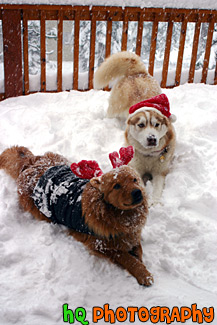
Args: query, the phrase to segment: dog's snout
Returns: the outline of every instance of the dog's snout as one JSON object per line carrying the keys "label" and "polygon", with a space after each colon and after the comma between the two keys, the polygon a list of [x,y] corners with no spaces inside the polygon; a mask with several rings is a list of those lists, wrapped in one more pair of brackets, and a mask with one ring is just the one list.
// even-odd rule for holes
{"label": "dog's snout", "polygon": [[157,140],[155,136],[156,135],[149,135],[147,138],[148,146],[156,146],[157,142]]}
{"label": "dog's snout", "polygon": [[141,190],[139,189],[134,189],[131,193],[132,198],[133,200],[133,204],[137,204],[139,203],[143,200],[143,196]]}

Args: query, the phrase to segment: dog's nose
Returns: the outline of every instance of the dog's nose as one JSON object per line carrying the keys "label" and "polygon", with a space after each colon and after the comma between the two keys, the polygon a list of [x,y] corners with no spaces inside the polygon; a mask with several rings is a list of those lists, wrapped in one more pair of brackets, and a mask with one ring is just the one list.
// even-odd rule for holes
{"label": "dog's nose", "polygon": [[131,194],[133,201],[132,203],[134,204],[138,204],[139,203],[143,200],[143,196],[141,190],[139,189],[134,189],[131,193]]}
{"label": "dog's nose", "polygon": [[149,135],[147,138],[148,146],[156,146],[157,142],[157,140],[155,136],[156,135]]}

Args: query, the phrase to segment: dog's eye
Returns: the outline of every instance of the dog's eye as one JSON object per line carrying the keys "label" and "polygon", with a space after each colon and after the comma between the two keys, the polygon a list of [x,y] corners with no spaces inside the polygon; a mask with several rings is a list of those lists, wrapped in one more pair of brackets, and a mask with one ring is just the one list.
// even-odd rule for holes
{"label": "dog's eye", "polygon": [[116,190],[120,189],[121,185],[117,183],[117,184],[114,185],[113,189],[117,189]]}
{"label": "dog's eye", "polygon": [[159,123],[155,123],[154,126],[154,127],[158,127],[160,124]]}
{"label": "dog's eye", "polygon": [[145,126],[145,124],[143,123],[141,123],[139,124],[138,125],[139,128],[144,128]]}
{"label": "dog's eye", "polygon": [[135,177],[133,181],[135,184],[137,181],[137,179]]}

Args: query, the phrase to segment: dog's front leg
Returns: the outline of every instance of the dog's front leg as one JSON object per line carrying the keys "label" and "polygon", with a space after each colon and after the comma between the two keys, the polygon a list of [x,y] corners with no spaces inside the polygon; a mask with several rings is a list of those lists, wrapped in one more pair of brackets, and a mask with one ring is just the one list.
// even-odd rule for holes
{"label": "dog's front leg", "polygon": [[134,256],[130,253],[126,251],[121,251],[117,249],[109,247],[110,245],[107,246],[105,242],[101,240],[96,240],[94,244],[94,241],[89,242],[89,249],[91,249],[95,254],[105,258],[109,258],[109,260],[127,270],[131,275],[135,277],[140,285],[150,286],[153,282],[153,277],[151,273],[147,270],[145,266],[140,259],[141,252],[138,245],[138,249],[136,249],[136,254],[137,252],[138,256]]}
{"label": "dog's front leg", "polygon": [[150,286],[154,282],[152,274],[147,270],[145,266],[140,259],[141,258],[142,250],[141,246],[139,244],[135,251],[138,255],[138,257],[133,256],[129,252],[116,249],[112,242],[109,241],[107,242],[101,239],[95,238],[90,235],[84,243],[93,253],[101,257],[107,258],[114,263],[122,267],[128,271],[131,275],[135,277],[140,285]]}
{"label": "dog's front leg", "polygon": [[160,202],[160,201],[162,194],[164,186],[165,180],[165,176],[163,175],[159,175],[159,174],[157,175],[153,175],[153,189],[152,198],[149,202],[149,206],[154,205]]}
{"label": "dog's front leg", "polygon": [[149,286],[154,282],[152,274],[147,270],[145,266],[138,258],[131,255],[130,253],[121,251],[118,251],[114,253],[114,254],[110,259],[115,263],[121,266],[128,271],[131,275],[135,277],[140,285]]}

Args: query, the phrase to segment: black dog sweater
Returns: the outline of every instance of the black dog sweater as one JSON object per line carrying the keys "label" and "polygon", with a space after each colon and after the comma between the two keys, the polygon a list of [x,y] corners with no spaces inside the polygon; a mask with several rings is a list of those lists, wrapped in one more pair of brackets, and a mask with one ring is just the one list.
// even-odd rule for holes
{"label": "black dog sweater", "polygon": [[77,177],[71,170],[69,166],[62,165],[49,168],[41,177],[33,191],[32,197],[37,208],[49,219],[54,223],[56,223],[64,225],[71,229],[88,234],[94,234],[88,227],[83,217],[82,218],[81,199],[82,193],[89,180]]}

